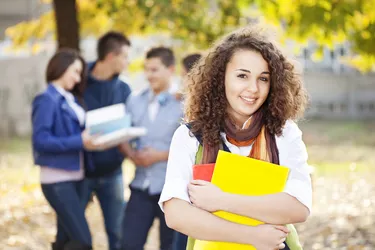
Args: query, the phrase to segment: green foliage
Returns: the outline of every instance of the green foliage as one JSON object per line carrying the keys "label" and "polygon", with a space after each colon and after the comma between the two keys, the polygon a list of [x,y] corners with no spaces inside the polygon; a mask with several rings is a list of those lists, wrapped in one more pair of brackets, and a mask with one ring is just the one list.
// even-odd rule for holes
{"label": "green foliage", "polygon": [[352,46],[352,51],[358,55],[354,57],[345,60],[362,71],[366,71],[375,70],[375,45],[374,47],[375,39],[375,0],[309,0],[287,1],[281,0],[267,1],[255,0],[259,7],[268,20],[282,27],[286,37],[300,42],[305,43],[309,40],[313,40],[320,46],[327,46],[330,48],[345,41],[349,41]]}
{"label": "green foliage", "polygon": [[[94,1],[86,0],[77,0],[79,12],[80,32],[83,37],[91,35],[97,36],[110,29],[115,29],[128,35],[141,35],[162,32],[168,34],[172,37],[194,44],[199,48],[205,48],[211,44],[217,37],[234,28],[240,25],[240,21],[241,14],[234,1],[223,0],[219,1],[191,0],[187,1],[181,0],[99,0]],[[54,34],[55,30],[55,26],[50,24],[54,22],[54,15],[52,10],[36,20],[21,23],[8,29],[6,33],[13,41],[15,47],[25,46],[29,40],[34,40],[43,38]]]}
{"label": "green foliage", "polygon": [[[283,32],[283,40],[292,39],[304,45],[310,40],[315,41],[319,47],[326,46],[330,48],[345,41],[349,41],[352,46],[352,50],[356,55],[351,58],[345,58],[345,61],[363,71],[374,70],[375,56],[375,7],[375,0],[295,0],[291,1],[281,0],[266,1],[262,0],[209,0],[95,0],[77,0],[79,10],[80,32],[83,37],[90,35],[98,36],[109,29],[115,29],[123,32],[128,35],[144,35],[164,32],[168,36],[183,40],[184,46],[202,49],[207,48],[216,39],[223,34],[246,23],[248,19],[259,18],[280,28]],[[25,46],[29,40],[33,41],[53,35],[55,30],[53,11],[43,14],[39,19],[21,23],[8,29],[7,34],[13,41],[15,47]],[[314,57],[319,58],[319,50]],[[44,0],[45,3],[51,0]]]}

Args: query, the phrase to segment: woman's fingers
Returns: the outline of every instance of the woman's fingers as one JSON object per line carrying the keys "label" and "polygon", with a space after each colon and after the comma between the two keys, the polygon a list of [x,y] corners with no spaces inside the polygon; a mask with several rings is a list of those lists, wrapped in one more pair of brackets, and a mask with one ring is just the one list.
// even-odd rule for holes
{"label": "woman's fingers", "polygon": [[284,249],[285,248],[285,244],[284,243],[280,243],[282,244],[279,244],[278,249]]}
{"label": "woman's fingers", "polygon": [[202,180],[191,180],[191,182],[190,183],[194,185],[202,185],[200,186],[205,185],[206,185],[210,183],[211,182],[209,182]]}
{"label": "woman's fingers", "polygon": [[282,231],[287,234],[289,233],[289,231],[286,226],[280,225],[275,225],[274,227],[277,229]]}

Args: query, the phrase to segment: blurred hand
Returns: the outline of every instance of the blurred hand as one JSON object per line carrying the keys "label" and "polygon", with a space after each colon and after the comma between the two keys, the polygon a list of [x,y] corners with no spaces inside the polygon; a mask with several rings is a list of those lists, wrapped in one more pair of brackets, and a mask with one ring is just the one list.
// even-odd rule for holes
{"label": "blurred hand", "polygon": [[156,150],[148,147],[136,152],[134,159],[136,163],[137,167],[138,166],[148,167],[160,161],[160,156],[159,151]]}
{"label": "blurred hand", "polygon": [[95,144],[94,141],[100,136],[98,135],[90,135],[89,131],[86,129],[81,133],[84,148],[89,151],[98,151],[105,150],[109,148],[109,145],[103,144]]}

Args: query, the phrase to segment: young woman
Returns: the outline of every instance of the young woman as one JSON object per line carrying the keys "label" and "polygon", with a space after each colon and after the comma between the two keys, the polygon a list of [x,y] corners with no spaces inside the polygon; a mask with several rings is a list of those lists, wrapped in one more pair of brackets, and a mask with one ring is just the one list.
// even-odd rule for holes
{"label": "young woman", "polygon": [[[180,126],[175,133],[171,144],[165,184],[159,203],[164,210],[169,227],[199,240],[230,242],[253,245],[259,250],[281,249],[285,248],[285,240],[289,232],[285,225],[305,221],[310,213],[312,201],[312,191],[307,162],[307,154],[300,130],[293,121],[302,115],[307,101],[307,95],[300,79],[293,65],[262,30],[255,28],[245,28],[236,31],[223,38],[199,62],[191,72],[185,108],[186,120],[188,124]],[[199,180],[192,180],[192,169],[201,140],[203,147],[203,155],[201,163],[214,163],[220,148],[226,148],[233,153],[254,158],[288,167],[290,171],[285,190],[280,193],[262,196],[245,196],[226,193],[211,183]],[[219,210],[230,212],[264,221],[266,224],[253,227],[234,223],[222,219],[210,213]]]}
{"label": "young woman", "polygon": [[83,131],[85,118],[85,110],[81,107],[82,94],[85,87],[85,63],[81,56],[74,50],[61,50],[52,57],[47,66],[46,78],[48,85],[47,89],[35,98],[32,105],[32,142],[35,164],[41,167],[40,175],[42,191],[47,200],[57,215],[57,232],[56,241],[52,245],[52,250],[85,249],[92,249],[92,243],[89,228],[84,213],[84,207],[82,203],[82,198],[84,194],[84,180],[85,170],[89,172],[92,167],[90,155],[85,150],[98,150],[104,145],[94,145],[93,138],[87,131]]}

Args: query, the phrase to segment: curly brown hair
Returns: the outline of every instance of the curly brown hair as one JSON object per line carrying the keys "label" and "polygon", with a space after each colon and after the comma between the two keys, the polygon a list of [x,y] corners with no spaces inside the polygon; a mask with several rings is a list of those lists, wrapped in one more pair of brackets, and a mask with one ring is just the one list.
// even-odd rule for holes
{"label": "curly brown hair", "polygon": [[220,132],[223,128],[224,123],[227,113],[227,105],[229,105],[225,94],[225,87],[224,83],[226,67],[235,52],[241,50],[251,50],[259,52],[268,63],[271,75],[271,82],[270,91],[266,101],[261,108],[264,113],[264,124],[271,134],[278,135],[282,135],[282,129],[288,119],[296,120],[303,115],[308,99],[307,93],[302,83],[300,75],[291,61],[287,59],[271,40],[271,38],[265,31],[258,27],[245,27],[231,33],[220,40],[202,57],[189,74],[189,78],[185,103],[185,121],[191,124],[191,132],[194,134],[200,134],[204,143],[211,145],[217,145],[220,141]]}

